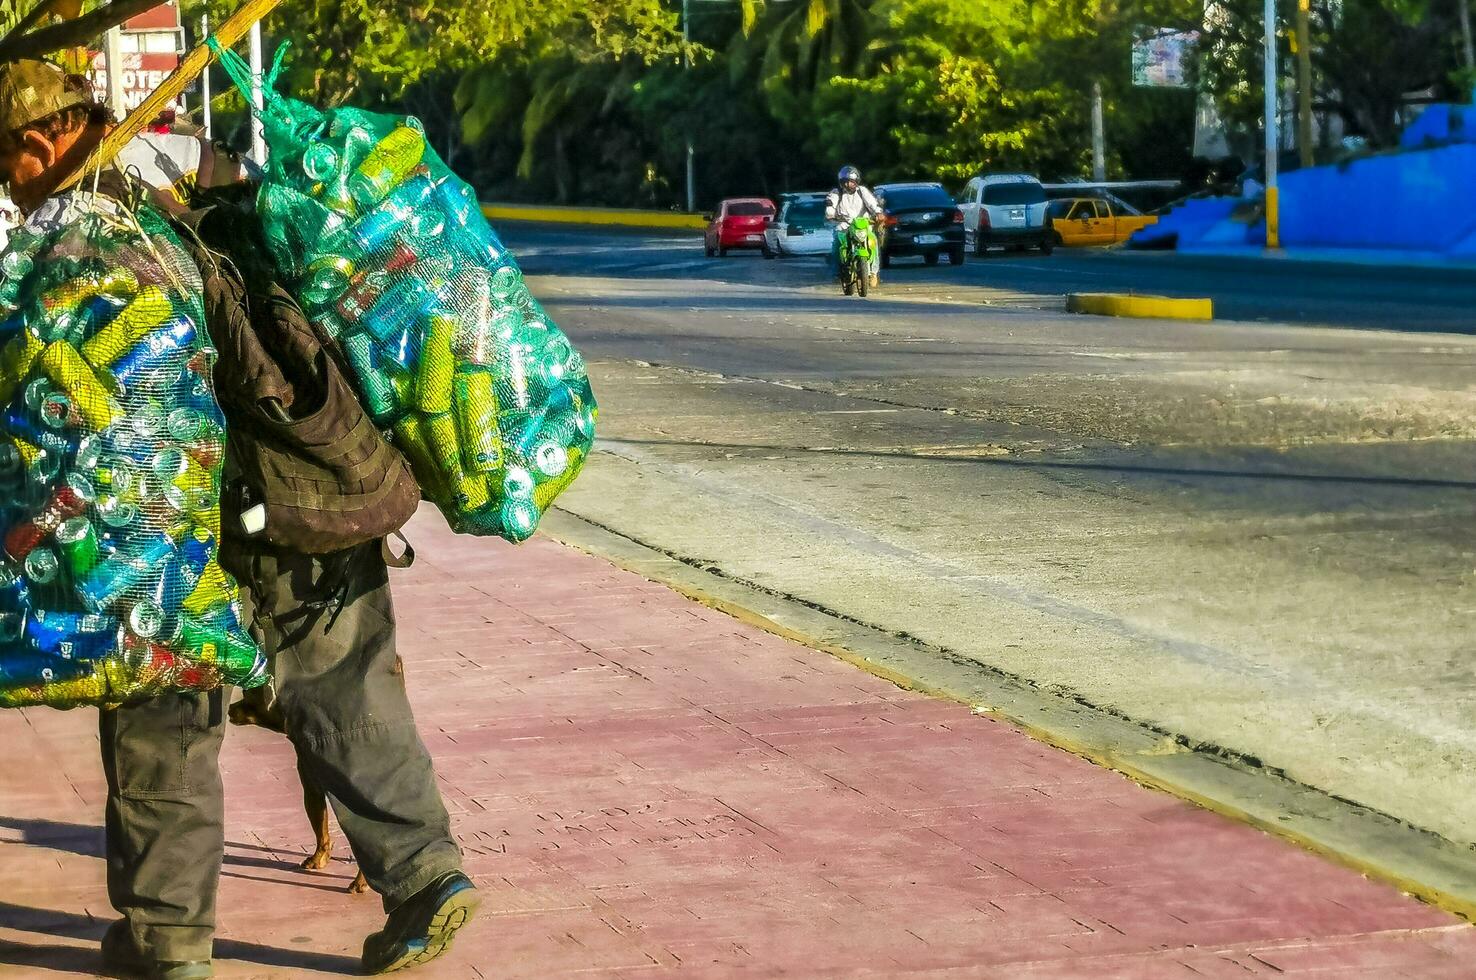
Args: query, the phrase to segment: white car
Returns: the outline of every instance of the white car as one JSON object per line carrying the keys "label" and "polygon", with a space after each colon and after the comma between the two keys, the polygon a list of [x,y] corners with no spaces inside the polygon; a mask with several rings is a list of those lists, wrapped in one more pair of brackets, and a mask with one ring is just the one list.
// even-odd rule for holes
{"label": "white car", "polygon": [[970,181],[959,198],[959,206],[965,217],[965,237],[977,255],[984,255],[990,246],[1022,249],[1033,248],[1049,255],[1055,245],[1045,190],[1037,178],[1023,174],[989,174],[977,177]]}
{"label": "white car", "polygon": [[782,195],[780,202],[780,210],[765,232],[764,253],[765,258],[780,258],[828,254],[832,249],[833,230],[824,218],[826,193],[812,192]]}

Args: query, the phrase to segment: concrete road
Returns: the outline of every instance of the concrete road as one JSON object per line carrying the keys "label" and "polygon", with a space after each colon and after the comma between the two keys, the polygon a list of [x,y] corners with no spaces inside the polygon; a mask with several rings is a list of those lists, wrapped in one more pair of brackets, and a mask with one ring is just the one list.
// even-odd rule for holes
{"label": "concrete road", "polygon": [[[723,574],[1030,679],[1043,687],[1279,769],[1296,779],[1468,844],[1476,842],[1476,703],[1469,648],[1476,577],[1476,338],[1410,328],[1472,329],[1476,287],[1453,276],[1348,274],[1237,265],[1218,272],[1168,257],[1059,256],[892,270],[878,298],[848,301],[824,283],[818,262],[704,261],[695,240],[505,228],[539,295],[586,353],[603,407],[601,452],[562,504],[573,513]],[[1212,284],[1222,313],[1295,322],[1194,324],[1073,317],[1060,310],[1064,291],[1129,285],[1180,294]]]}

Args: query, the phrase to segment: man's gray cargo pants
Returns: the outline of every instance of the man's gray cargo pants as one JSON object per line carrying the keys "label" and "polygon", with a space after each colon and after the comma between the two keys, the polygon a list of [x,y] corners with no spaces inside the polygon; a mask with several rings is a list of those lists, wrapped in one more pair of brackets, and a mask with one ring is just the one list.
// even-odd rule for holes
{"label": "man's gray cargo pants", "polygon": [[[300,760],[324,790],[364,875],[389,910],[461,863],[427,751],[416,731],[395,646],[395,628],[387,571],[377,542],[331,556],[263,555],[235,561],[253,573],[242,580],[246,616],[273,662],[277,700]],[[224,844],[223,795],[218,762],[224,727],[223,694],[172,695],[102,713],[100,739],[109,792],[106,821],[108,886],[111,903],[128,920],[136,945],[152,958],[167,961],[209,959],[214,930],[215,900]],[[298,818],[289,829],[312,841],[305,819]]]}

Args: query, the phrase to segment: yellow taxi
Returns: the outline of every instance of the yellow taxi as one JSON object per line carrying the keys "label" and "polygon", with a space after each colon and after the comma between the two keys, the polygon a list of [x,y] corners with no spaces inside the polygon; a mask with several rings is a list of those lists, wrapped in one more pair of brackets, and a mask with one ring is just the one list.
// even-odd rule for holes
{"label": "yellow taxi", "polygon": [[1157,222],[1158,216],[1126,213],[1112,201],[1095,198],[1067,198],[1052,201],[1049,208],[1057,246],[1107,246],[1125,241],[1141,228]]}

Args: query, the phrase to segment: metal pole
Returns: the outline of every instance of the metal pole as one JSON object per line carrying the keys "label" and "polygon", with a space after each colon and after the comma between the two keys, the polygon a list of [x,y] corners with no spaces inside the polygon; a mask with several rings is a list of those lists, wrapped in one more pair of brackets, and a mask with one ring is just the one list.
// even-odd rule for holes
{"label": "metal pole", "polygon": [[1462,35],[1465,66],[1468,71],[1476,71],[1476,46],[1473,46],[1473,39],[1469,6],[1469,0],[1459,0],[1458,9]]}
{"label": "metal pole", "polygon": [[[251,24],[249,39],[249,65],[252,76],[251,96],[252,102],[258,112],[264,107],[262,87],[262,45],[260,21]],[[253,113],[252,124],[252,142],[251,157],[258,165],[264,166],[266,162],[266,152],[262,124],[258,116]]]}
{"label": "metal pole", "polygon": [[[686,211],[691,214],[696,212],[695,193],[695,149],[693,140],[689,131],[686,146]],[[690,11],[689,0],[682,0],[682,20],[684,45],[690,44]],[[690,69],[691,65],[689,54],[684,46],[683,59],[685,68]]]}
{"label": "metal pole", "polygon": [[112,27],[105,34],[105,55],[108,73],[108,99],[115,120],[123,120],[129,109],[125,104],[125,93],[123,85],[123,60],[121,48],[121,27]]}
{"label": "metal pole", "polygon": [[1310,0],[1297,0],[1296,34],[1298,72],[1298,144],[1301,167],[1310,167],[1314,165],[1313,131],[1313,104],[1310,27],[1309,20]]}
{"label": "metal pole", "polygon": [[1093,158],[1093,180],[1099,182],[1104,182],[1106,177],[1105,132],[1102,88],[1100,81],[1094,81],[1092,91],[1092,136]]}
{"label": "metal pole", "polygon": [[1279,218],[1279,190],[1277,169],[1279,146],[1279,123],[1278,116],[1279,102],[1276,40],[1277,18],[1276,0],[1265,0],[1264,10],[1265,22],[1264,54],[1265,172],[1265,198],[1267,249],[1280,249]]}
{"label": "metal pole", "polygon": [[[201,76],[202,104],[202,122],[206,139],[211,139],[211,95],[209,71],[208,66]],[[200,19],[200,42],[209,36],[209,27],[208,16],[202,15]]]}

